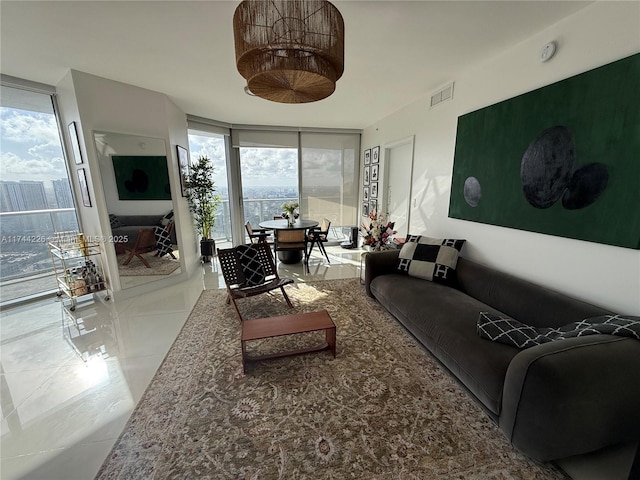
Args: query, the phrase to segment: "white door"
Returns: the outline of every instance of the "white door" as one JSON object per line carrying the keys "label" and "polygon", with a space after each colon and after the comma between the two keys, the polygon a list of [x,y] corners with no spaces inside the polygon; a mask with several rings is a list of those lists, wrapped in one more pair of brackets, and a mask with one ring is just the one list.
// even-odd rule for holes
{"label": "white door", "polygon": [[410,210],[413,155],[413,140],[412,137],[409,141],[400,143],[396,145],[386,148],[386,158],[385,156],[387,179],[387,191],[386,193],[387,209],[391,221],[395,222],[396,237],[404,237],[408,234]]}

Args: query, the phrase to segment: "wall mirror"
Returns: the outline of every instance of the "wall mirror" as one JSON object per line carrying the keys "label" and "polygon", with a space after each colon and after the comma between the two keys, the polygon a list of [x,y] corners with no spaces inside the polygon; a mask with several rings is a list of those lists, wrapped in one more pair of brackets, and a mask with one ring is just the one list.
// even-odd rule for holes
{"label": "wall mirror", "polygon": [[112,242],[116,255],[121,288],[126,289],[181,273],[184,268],[180,261],[178,237],[173,221],[174,206],[170,186],[169,163],[164,139],[110,132],[94,131],[94,140],[102,179],[106,205],[109,215],[111,233],[105,241]]}

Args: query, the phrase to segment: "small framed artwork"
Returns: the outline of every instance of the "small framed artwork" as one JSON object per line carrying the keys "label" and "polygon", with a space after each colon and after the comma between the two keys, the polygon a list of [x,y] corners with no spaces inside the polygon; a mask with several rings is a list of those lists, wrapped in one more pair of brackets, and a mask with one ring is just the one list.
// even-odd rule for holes
{"label": "small framed artwork", "polygon": [[370,189],[370,198],[373,199],[377,199],[378,197],[378,182],[372,182]]}
{"label": "small framed artwork", "polygon": [[379,165],[380,164],[372,164],[374,165],[371,165],[370,182],[376,182],[378,181]]}
{"label": "small framed artwork", "polygon": [[364,169],[364,184],[365,186],[370,184],[370,166],[365,166]]}
{"label": "small framed artwork", "polygon": [[86,175],[86,170],[83,168],[77,170],[79,185],[82,198],[83,202],[83,205],[87,207],[92,207],[91,202]]}
{"label": "small framed artwork", "polygon": [[77,130],[75,122],[71,122],[68,126],[69,135],[73,154],[74,158],[75,164],[82,164],[83,160],[79,144],[79,139]]}
{"label": "small framed artwork", "polygon": [[379,163],[380,146],[377,146],[372,149],[371,159],[371,163],[375,164]]}
{"label": "small framed artwork", "polygon": [[362,216],[364,217],[368,217],[369,215],[369,204],[368,202],[364,202],[362,206]]}
{"label": "small framed artwork", "polygon": [[364,202],[368,202],[369,200],[369,187],[364,187],[363,192],[363,200]]}
{"label": "small framed artwork", "polygon": [[371,162],[371,149],[367,149],[364,153],[364,165],[369,165]]}
{"label": "small framed artwork", "polygon": [[369,211],[372,212],[377,212],[377,207],[378,203],[377,200],[371,200],[369,203]]}
{"label": "small framed artwork", "polygon": [[189,160],[188,151],[183,147],[177,145],[178,164],[180,180],[181,189],[181,193],[183,197],[188,197],[188,188],[187,179],[190,172],[189,169]]}

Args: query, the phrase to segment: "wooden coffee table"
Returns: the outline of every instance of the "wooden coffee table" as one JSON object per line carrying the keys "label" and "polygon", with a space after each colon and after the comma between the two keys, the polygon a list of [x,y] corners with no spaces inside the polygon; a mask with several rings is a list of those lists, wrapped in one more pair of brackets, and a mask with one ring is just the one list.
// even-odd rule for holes
{"label": "wooden coffee table", "polygon": [[[241,343],[242,349],[243,371],[246,371],[247,362],[321,351],[330,350],[334,358],[336,357],[336,326],[326,310],[321,311],[256,319],[243,321]],[[246,342],[248,341],[314,331],[325,330],[326,342],[320,346],[259,356],[249,356],[246,351]]]}

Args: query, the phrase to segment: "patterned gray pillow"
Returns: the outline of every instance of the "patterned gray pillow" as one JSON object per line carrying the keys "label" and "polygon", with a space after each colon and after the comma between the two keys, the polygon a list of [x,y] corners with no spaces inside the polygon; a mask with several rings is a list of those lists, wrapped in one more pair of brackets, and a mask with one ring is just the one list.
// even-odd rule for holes
{"label": "patterned gray pillow", "polygon": [[524,349],[547,342],[583,336],[603,334],[628,337],[640,340],[640,316],[606,315],[586,319],[556,328],[535,328],[522,323],[514,319],[485,312],[481,312],[477,322],[477,332],[480,337]]}
{"label": "patterned gray pillow", "polygon": [[118,217],[114,214],[109,214],[109,219],[111,228],[118,228],[124,226]]}

